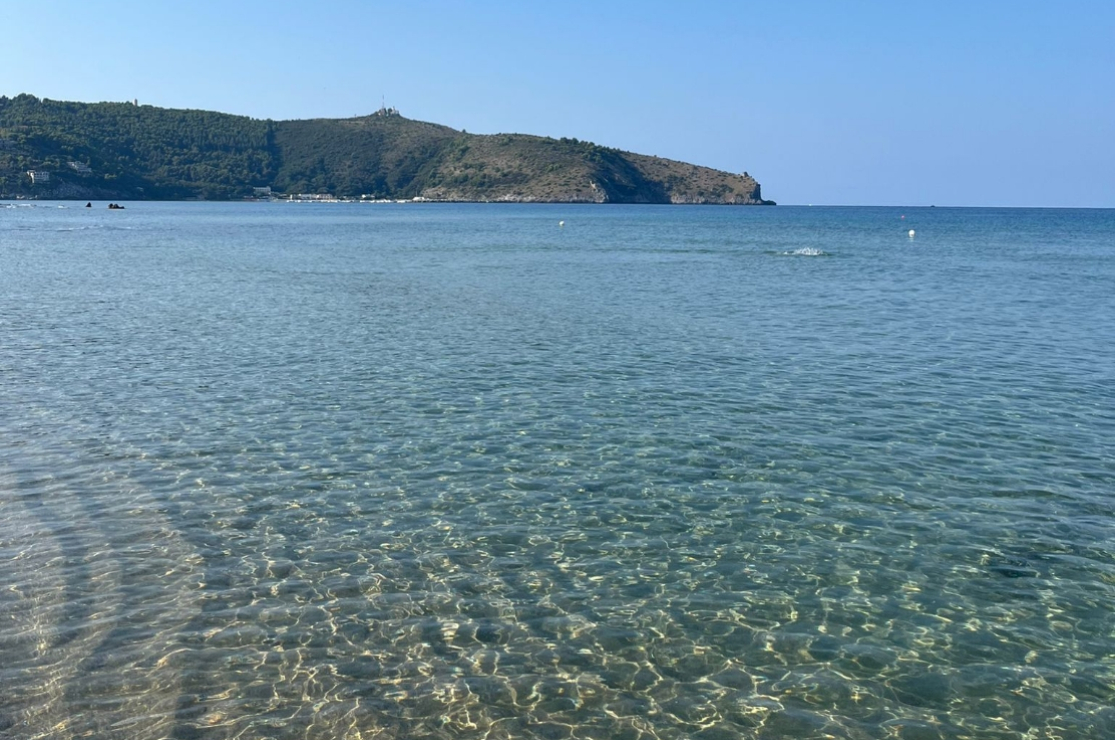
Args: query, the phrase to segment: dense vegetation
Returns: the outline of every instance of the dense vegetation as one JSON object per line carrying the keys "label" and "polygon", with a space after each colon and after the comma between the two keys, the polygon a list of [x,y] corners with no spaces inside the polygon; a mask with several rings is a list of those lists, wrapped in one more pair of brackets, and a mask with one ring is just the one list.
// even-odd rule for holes
{"label": "dense vegetation", "polygon": [[[13,98],[0,97],[0,197],[139,199],[237,199],[252,195],[252,187],[271,187],[275,193],[328,193],[338,197],[424,198],[471,201],[696,202],[761,204],[759,184],[749,177],[621,151],[571,139],[554,139],[515,134],[472,135],[439,125],[409,120],[390,110],[352,119],[268,121],[205,111],[166,109],[122,103],[82,103],[54,101],[23,94]],[[28,171],[49,172],[49,180],[33,182]]]}

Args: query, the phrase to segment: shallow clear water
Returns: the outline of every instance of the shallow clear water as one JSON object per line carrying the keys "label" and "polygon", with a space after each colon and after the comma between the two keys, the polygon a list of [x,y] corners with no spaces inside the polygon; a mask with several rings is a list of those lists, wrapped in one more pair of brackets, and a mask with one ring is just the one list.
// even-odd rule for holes
{"label": "shallow clear water", "polygon": [[0,737],[219,738],[1108,738],[1115,733],[1115,211],[958,209],[216,204],[137,203],[120,212],[41,203],[0,206]]}

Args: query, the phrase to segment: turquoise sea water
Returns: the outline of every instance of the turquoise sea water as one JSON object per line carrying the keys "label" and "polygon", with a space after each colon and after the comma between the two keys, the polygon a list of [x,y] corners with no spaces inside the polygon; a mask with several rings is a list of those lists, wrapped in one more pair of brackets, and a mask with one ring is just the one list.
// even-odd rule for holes
{"label": "turquoise sea water", "polygon": [[1115,726],[1115,211],[957,209],[136,203],[121,212],[42,203],[0,205],[0,734],[4,738],[874,738],[1111,738]]}

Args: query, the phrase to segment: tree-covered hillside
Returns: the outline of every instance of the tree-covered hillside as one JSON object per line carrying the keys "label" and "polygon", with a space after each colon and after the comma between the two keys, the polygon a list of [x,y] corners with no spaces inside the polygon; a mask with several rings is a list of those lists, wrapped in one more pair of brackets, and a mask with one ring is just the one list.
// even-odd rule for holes
{"label": "tree-covered hillside", "polygon": [[0,97],[0,197],[135,199],[237,199],[252,195],[254,188],[269,187],[278,194],[328,193],[337,197],[429,198],[442,200],[491,201],[666,203],[672,202],[757,204],[762,202],[758,183],[750,177],[612,149],[572,139],[553,139],[516,134],[472,135],[439,125],[409,120],[390,110],[359,118],[269,121],[205,111],[168,109],[124,103],[82,103],[54,101],[23,94],[13,98]]}
{"label": "tree-covered hillside", "polygon": [[[39,170],[50,172],[49,184],[65,198],[71,189],[78,198],[87,190],[90,197],[145,198],[238,198],[253,185],[266,185],[275,175],[276,163],[272,123],[204,111],[176,110],[120,103],[89,104],[41,100],[25,94],[11,99],[0,97],[0,189],[6,194],[34,195],[44,187],[32,185],[26,171]],[[80,173],[68,165],[71,161],[88,165],[90,172]]]}

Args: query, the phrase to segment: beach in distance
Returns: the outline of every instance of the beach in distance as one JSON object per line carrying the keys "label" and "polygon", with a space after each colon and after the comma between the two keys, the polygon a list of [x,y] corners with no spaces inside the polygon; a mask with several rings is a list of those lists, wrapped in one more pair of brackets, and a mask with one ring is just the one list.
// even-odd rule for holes
{"label": "beach in distance", "polygon": [[882,207],[713,208],[684,205],[176,202],[80,199],[0,201],[0,738],[253,739],[400,738],[998,740],[1102,740],[1115,736],[1115,514],[1110,503],[1115,475],[1115,210]]}

